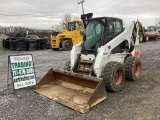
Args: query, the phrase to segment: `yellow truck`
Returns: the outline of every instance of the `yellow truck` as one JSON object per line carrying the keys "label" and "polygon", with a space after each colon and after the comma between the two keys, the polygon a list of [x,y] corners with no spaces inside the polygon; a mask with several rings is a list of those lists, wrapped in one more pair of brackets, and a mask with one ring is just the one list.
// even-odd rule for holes
{"label": "yellow truck", "polygon": [[59,50],[57,49],[62,48],[64,50],[70,50],[73,48],[71,47],[77,44],[82,41],[83,37],[84,30],[84,26],[83,21],[79,20],[77,20],[75,21],[69,22],[68,24],[68,28],[65,30],[61,30],[61,32],[60,33],[56,32],[55,31],[52,35],[51,33],[51,45],[53,50]]}

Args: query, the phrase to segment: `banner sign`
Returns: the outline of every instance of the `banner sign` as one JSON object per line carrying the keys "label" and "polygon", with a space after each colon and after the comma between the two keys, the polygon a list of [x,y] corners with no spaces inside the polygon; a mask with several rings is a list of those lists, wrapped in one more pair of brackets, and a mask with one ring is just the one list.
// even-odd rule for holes
{"label": "banner sign", "polygon": [[10,71],[11,73],[14,86],[14,89],[17,89],[26,87],[36,85],[36,80],[34,67],[32,55],[15,55],[13,56],[9,56]]}

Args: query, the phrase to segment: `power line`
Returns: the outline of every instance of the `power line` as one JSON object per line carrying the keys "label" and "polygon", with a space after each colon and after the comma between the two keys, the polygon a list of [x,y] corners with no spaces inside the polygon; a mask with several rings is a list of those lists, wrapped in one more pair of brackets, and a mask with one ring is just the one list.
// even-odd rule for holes
{"label": "power line", "polygon": [[[16,5],[4,5],[0,4],[0,6],[5,7],[5,8],[8,7],[11,9],[11,8],[15,9],[15,7],[18,9],[30,9],[28,10],[32,9],[35,10],[42,9],[42,8],[40,5],[39,7],[37,6],[33,7],[35,6],[30,6],[20,5],[22,6]],[[45,11],[46,9],[49,10],[58,10],[58,11],[63,9],[64,11],[73,10],[78,10],[78,8],[69,8],[69,9],[65,7],[45,7]]]}
{"label": "power line", "polygon": [[[23,16],[36,17],[41,17],[54,18],[63,18],[65,16],[60,16],[50,15],[46,15],[32,14],[4,14],[0,13],[0,16],[13,17]],[[71,16],[75,17],[77,16],[73,15]]]}

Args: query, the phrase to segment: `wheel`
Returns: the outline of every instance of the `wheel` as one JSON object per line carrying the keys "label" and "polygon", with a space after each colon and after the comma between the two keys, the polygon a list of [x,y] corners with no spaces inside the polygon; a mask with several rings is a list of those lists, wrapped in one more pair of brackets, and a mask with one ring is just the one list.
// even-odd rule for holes
{"label": "wheel", "polygon": [[24,39],[20,39],[19,42],[26,42],[28,41]]}
{"label": "wheel", "polygon": [[4,47],[6,49],[10,49],[10,43],[9,39],[8,39],[4,40],[3,48]]}
{"label": "wheel", "polygon": [[29,43],[29,48],[36,48],[36,43]]}
{"label": "wheel", "polygon": [[71,63],[69,59],[65,64],[64,66],[64,70],[67,71],[71,71]]}
{"label": "wheel", "polygon": [[51,46],[50,42],[47,42],[46,47],[46,49],[50,49],[51,47]]}
{"label": "wheel", "polygon": [[69,40],[65,40],[62,44],[63,51],[64,50],[66,50],[67,51],[72,49],[72,42]]}
{"label": "wheel", "polygon": [[17,40],[12,40],[11,39],[10,44],[16,44],[17,42]]}
{"label": "wheel", "polygon": [[18,46],[17,51],[26,51],[26,48],[19,48]]}
{"label": "wheel", "polygon": [[122,88],[124,83],[125,77],[124,68],[122,64],[118,62],[111,62],[107,63],[102,72],[102,75],[106,88],[107,89],[111,91],[115,91],[113,92],[120,91]]}
{"label": "wheel", "polygon": [[142,34],[140,34],[139,37],[139,41],[142,42],[143,42],[143,38],[144,39]]}
{"label": "wheel", "polygon": [[17,40],[11,40],[10,43],[10,49],[11,51],[15,51],[16,49],[17,44]]}
{"label": "wheel", "polygon": [[148,42],[149,40],[149,36],[147,35],[146,34],[145,39],[146,41],[144,42]]}
{"label": "wheel", "polygon": [[21,45],[26,45],[28,43],[24,42],[19,42],[16,44]]}
{"label": "wheel", "polygon": [[143,37],[143,42],[148,42],[149,38],[148,40],[147,36],[142,35]]}
{"label": "wheel", "polygon": [[18,45],[19,48],[26,48],[28,46],[26,45]]}
{"label": "wheel", "polygon": [[59,48],[52,48],[53,51],[55,51],[59,50]]}
{"label": "wheel", "polygon": [[127,80],[134,81],[138,80],[140,78],[141,68],[141,62],[140,58],[132,56],[130,56],[130,58],[129,56],[125,62],[125,77]]}
{"label": "wheel", "polygon": [[11,47],[10,50],[12,51],[16,51],[16,48],[15,47]]}
{"label": "wheel", "polygon": [[36,40],[29,40],[29,44],[32,43],[36,43]]}
{"label": "wheel", "polygon": [[29,48],[29,51],[36,51],[36,48]]}

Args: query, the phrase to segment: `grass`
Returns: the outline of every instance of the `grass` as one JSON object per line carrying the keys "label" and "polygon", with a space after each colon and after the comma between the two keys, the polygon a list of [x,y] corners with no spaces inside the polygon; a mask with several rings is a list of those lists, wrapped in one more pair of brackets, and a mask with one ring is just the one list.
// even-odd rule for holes
{"label": "grass", "polygon": [[0,51],[6,51],[8,49],[3,48],[0,44]]}

